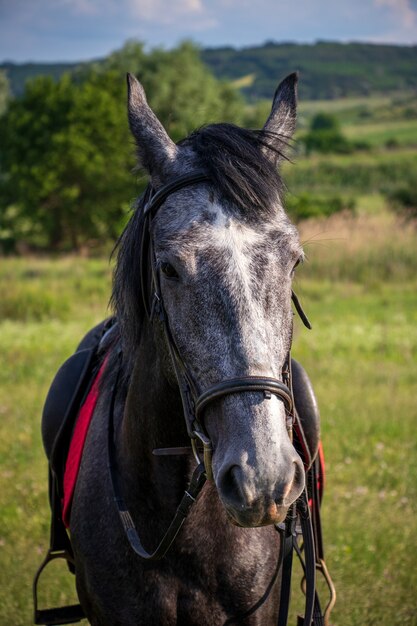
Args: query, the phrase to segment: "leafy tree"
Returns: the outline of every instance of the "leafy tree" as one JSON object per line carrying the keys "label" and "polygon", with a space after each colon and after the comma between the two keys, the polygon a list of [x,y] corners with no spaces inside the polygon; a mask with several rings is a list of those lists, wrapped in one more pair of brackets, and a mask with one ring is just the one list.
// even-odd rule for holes
{"label": "leafy tree", "polygon": [[411,176],[409,180],[391,190],[386,194],[391,207],[398,213],[408,221],[413,221],[414,223],[417,219],[417,184],[415,175],[413,181]]}
{"label": "leafy tree", "polygon": [[7,76],[5,72],[0,70],[0,115],[3,114],[7,107],[7,105],[11,95],[9,82]]}
{"label": "leafy tree", "polygon": [[[170,135],[176,141],[180,140],[194,129],[211,122],[226,121],[241,123],[244,113],[244,102],[240,93],[227,82],[217,80],[206,65],[201,60],[199,48],[190,42],[183,42],[174,50],[155,49],[146,54],[142,43],[132,40],[126,43],[121,49],[111,54],[100,67],[95,65],[94,71],[105,71],[112,70],[124,79],[126,72],[134,73],[144,86],[148,100]],[[84,75],[88,74],[88,68],[83,68]]]}
{"label": "leafy tree", "polygon": [[7,112],[0,121],[0,169],[5,173],[0,185],[3,210],[0,220],[5,227],[13,218],[15,237],[22,236],[35,244],[56,249],[62,247],[77,248],[87,240],[115,235],[123,215],[125,202],[134,195],[133,180],[128,171],[133,165],[125,116],[124,103],[106,89],[107,82],[114,83],[114,75],[104,74],[77,87],[69,75],[64,75],[57,84],[50,78],[40,77],[29,84],[23,97],[12,102]]}
{"label": "leafy tree", "polygon": [[169,52],[157,50],[150,55],[148,61],[137,73],[145,88],[150,102],[172,138],[177,141],[185,136],[195,128],[210,122],[227,121],[240,123],[243,112],[243,101],[237,91],[227,84],[216,80],[205,65],[201,62],[198,49],[192,44],[185,42],[176,49]]}
{"label": "leafy tree", "polygon": [[124,92],[126,68],[135,73],[143,83],[150,102],[174,140],[179,140],[196,127],[208,122],[223,120],[239,122],[244,108],[241,98],[233,88],[216,80],[199,58],[199,50],[193,45],[186,42],[173,51],[155,50],[146,55],[141,44],[129,42],[123,49],[111,55],[107,61],[62,76],[58,82],[46,77],[39,77],[28,84],[22,97],[13,101],[0,122],[0,183],[0,233],[12,234],[15,240],[23,239],[35,245],[55,249],[75,249],[91,240],[114,238],[119,232],[129,202],[139,190],[135,185],[131,170],[135,163],[133,146],[128,129]]}

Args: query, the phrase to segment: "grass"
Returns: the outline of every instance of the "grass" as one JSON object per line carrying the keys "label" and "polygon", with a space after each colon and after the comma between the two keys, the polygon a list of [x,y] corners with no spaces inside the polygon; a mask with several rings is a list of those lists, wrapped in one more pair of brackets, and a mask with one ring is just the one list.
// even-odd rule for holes
{"label": "grass", "polygon": [[322,194],[331,193],[345,194],[355,198],[365,194],[385,193],[390,189],[408,181],[413,185],[417,179],[417,152],[410,148],[402,148],[397,150],[370,152],[360,152],[344,155],[324,155],[315,154],[307,158],[298,158],[295,163],[284,163],[284,177],[290,191]]}
{"label": "grass", "polygon": [[[320,403],[328,479],[323,510],[327,562],[338,589],[338,602],[331,622],[337,626],[416,626],[417,616],[415,552],[417,547],[417,534],[415,505],[417,478],[415,437],[417,382],[415,366],[417,354],[417,260],[414,230],[399,223],[389,213],[360,214],[356,216],[334,216],[331,220],[303,222],[300,227],[309,260],[297,273],[295,288],[314,326],[310,333],[297,322],[294,353],[310,374]],[[72,352],[85,331],[106,315],[110,284],[110,272],[107,260],[70,257],[61,259],[2,259],[0,269],[0,351],[7,366],[0,369],[0,499],[1,517],[0,540],[0,625],[31,625],[31,582],[48,542],[48,515],[46,469],[39,429],[42,406],[51,378],[59,365]],[[56,565],[42,583],[42,604],[66,602],[71,595],[72,577]]]}
{"label": "grass", "polygon": [[380,146],[385,144],[390,141],[394,141],[397,146],[408,145],[417,146],[417,119],[410,120],[395,120],[346,125],[344,132],[348,139],[364,141],[371,146]]}

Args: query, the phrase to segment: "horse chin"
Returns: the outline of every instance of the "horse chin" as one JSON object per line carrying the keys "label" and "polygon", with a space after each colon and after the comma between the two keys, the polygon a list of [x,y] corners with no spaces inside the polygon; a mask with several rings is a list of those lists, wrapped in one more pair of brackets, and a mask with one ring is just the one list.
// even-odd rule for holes
{"label": "horse chin", "polygon": [[288,507],[271,504],[267,510],[261,513],[257,511],[247,510],[237,511],[226,507],[226,511],[229,521],[236,526],[244,528],[252,528],[278,524],[284,521],[287,515]]}

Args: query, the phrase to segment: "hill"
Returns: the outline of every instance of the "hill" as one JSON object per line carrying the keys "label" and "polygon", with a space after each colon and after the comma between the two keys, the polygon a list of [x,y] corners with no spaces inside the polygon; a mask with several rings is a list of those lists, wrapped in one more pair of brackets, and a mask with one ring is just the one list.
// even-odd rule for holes
{"label": "hill", "polygon": [[[201,50],[201,57],[210,68],[216,77],[235,82],[237,88],[241,89],[247,98],[252,101],[262,98],[270,98],[280,78],[292,71],[299,71],[303,77],[300,86],[300,95],[302,99],[331,99],[349,96],[360,96],[378,93],[417,90],[417,46],[399,46],[356,43],[318,42],[314,44],[303,44],[266,42],[264,45],[241,48],[226,47]],[[57,78],[64,72],[73,70],[81,65],[76,63],[18,64],[10,63],[0,64],[0,69],[5,71],[9,79],[12,95],[19,95],[23,92],[26,79],[42,74],[47,74]]]}
{"label": "hill", "polygon": [[230,48],[217,48],[202,50],[202,58],[218,78],[233,80],[251,77],[250,84],[242,87],[242,91],[249,99],[270,98],[280,78],[291,71],[299,71],[303,77],[300,83],[300,96],[304,99],[329,99],[378,93],[413,90],[417,89],[417,47],[378,45],[362,43],[345,44],[333,42],[318,42],[314,44],[303,44],[266,42],[264,45],[238,49]]}
{"label": "hill", "polygon": [[57,80],[63,73],[72,71],[80,65],[77,63],[24,63],[20,64],[11,62],[6,62],[0,65],[0,71],[4,71],[8,79],[11,93],[14,96],[20,96],[24,91],[26,81],[41,75],[46,75],[51,76]]}

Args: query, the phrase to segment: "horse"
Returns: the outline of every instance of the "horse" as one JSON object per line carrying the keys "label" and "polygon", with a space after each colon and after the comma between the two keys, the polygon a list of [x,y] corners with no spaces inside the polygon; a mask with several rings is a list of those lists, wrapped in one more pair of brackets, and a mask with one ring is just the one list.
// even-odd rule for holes
{"label": "horse", "polygon": [[[224,123],[206,125],[175,145],[148,104],[143,87],[136,78],[128,74],[128,117],[140,164],[149,174],[151,186],[139,202],[118,242],[112,297],[118,328],[103,342],[106,353],[99,395],[86,440],[72,504],[70,524],[78,595],[85,614],[93,626],[174,625],[218,626],[235,623],[266,626],[278,623],[281,580],[279,526],[305,488],[305,470],[291,437],[288,368],[293,329],[292,282],[296,266],[304,259],[297,230],[283,208],[284,187],[278,168],[286,156],[296,124],[297,75],[292,73],[278,85],[265,126],[259,132]],[[154,550],[176,516],[183,494],[195,501],[179,533],[162,560],[143,559],[131,549],[125,530],[135,532],[145,556]],[[199,498],[189,495],[198,464]],[[115,503],[114,481],[123,499],[122,516]],[[113,449],[110,473],[107,449]]]}

